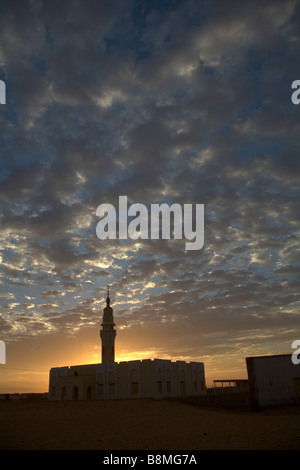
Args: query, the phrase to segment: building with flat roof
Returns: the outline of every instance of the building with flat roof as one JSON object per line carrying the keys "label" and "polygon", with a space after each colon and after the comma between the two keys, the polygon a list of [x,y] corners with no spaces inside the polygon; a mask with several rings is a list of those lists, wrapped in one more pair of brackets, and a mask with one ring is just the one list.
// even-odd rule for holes
{"label": "building with flat roof", "polygon": [[251,401],[253,409],[259,409],[269,406],[299,403],[300,399],[300,364],[294,364],[292,360],[292,354],[280,354],[274,355],[247,357],[246,361],[249,383]]}
{"label": "building with flat roof", "polygon": [[59,367],[55,367],[50,370],[49,385],[49,400],[90,400],[140,398],[152,398],[157,399],[169,397],[194,396],[206,394],[204,363],[196,362],[174,361],[162,359],[150,359],[115,362],[115,343],[116,333],[112,307],[110,305],[109,288],[106,300],[106,306],[103,310],[103,319],[100,332],[102,362],[98,364],[93,364]]}
{"label": "building with flat roof", "polygon": [[236,393],[243,392],[248,392],[249,390],[249,381],[246,379],[217,379],[219,380],[214,380],[214,386],[213,390],[216,392],[232,392]]}

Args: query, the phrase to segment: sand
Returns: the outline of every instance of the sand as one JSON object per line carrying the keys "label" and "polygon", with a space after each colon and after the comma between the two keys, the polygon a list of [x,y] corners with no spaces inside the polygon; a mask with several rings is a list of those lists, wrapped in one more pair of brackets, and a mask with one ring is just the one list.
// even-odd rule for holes
{"label": "sand", "polygon": [[0,404],[0,449],[24,449],[31,450],[62,449],[71,450],[75,449],[136,450],[229,450],[233,449],[286,450],[300,450],[300,406],[288,407],[253,413],[249,412],[237,412],[202,408],[174,401],[133,400],[81,402],[9,401],[2,400]]}

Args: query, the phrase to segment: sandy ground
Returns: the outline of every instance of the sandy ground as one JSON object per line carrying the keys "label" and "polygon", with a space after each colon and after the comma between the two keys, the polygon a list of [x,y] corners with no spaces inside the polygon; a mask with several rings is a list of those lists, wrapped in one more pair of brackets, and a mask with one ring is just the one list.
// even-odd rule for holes
{"label": "sandy ground", "polygon": [[208,409],[171,401],[137,400],[121,400],[123,401],[90,402],[4,401],[0,402],[0,449],[67,449],[144,450],[194,450],[267,449],[300,450],[300,407],[289,407],[254,413],[246,412],[236,412]]}

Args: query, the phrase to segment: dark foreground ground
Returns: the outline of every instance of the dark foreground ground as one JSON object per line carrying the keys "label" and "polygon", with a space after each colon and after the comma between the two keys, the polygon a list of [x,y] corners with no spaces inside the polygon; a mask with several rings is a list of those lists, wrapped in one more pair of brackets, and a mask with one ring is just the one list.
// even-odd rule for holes
{"label": "dark foreground ground", "polygon": [[2,400],[0,404],[0,449],[67,449],[144,450],[162,449],[167,450],[194,450],[265,449],[300,450],[300,406],[281,408],[256,413],[227,411],[202,408],[174,401],[134,400],[81,402],[14,401]]}

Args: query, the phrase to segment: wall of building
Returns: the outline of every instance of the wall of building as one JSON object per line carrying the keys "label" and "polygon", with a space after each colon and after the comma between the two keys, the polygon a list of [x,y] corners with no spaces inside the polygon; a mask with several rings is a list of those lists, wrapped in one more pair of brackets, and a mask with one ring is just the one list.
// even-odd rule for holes
{"label": "wall of building", "polygon": [[54,400],[69,400],[76,399],[74,400],[95,399],[96,397],[96,364],[85,365],[66,367],[52,368],[50,372],[49,387],[49,399]]}
{"label": "wall of building", "polygon": [[148,359],[140,361],[117,362],[57,368],[51,369],[49,383],[49,396],[50,400],[95,399],[99,400],[106,399],[149,398],[159,399],[168,397],[191,396],[206,394],[204,367],[203,363],[194,362],[188,363],[182,361],[172,362],[171,360]]}
{"label": "wall of building", "polygon": [[264,356],[250,357],[246,358],[251,400],[254,409],[275,405],[294,403],[297,398],[299,379],[300,381],[300,365],[293,364],[291,353],[284,355]]}

